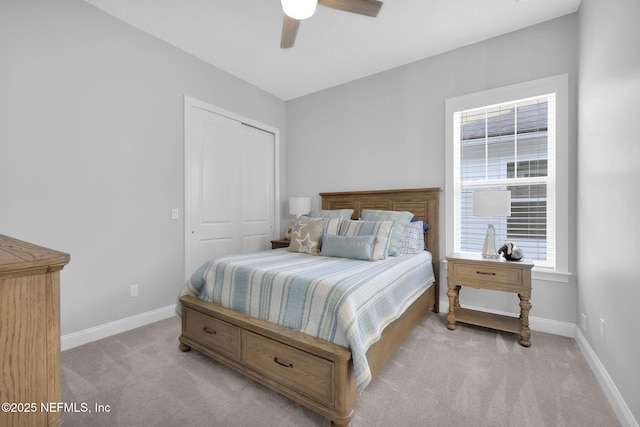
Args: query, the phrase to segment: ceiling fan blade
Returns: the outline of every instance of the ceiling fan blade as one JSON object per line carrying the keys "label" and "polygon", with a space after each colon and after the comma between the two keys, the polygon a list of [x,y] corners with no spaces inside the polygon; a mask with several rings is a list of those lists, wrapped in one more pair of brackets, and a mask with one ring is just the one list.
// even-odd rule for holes
{"label": "ceiling fan blade", "polygon": [[375,0],[318,0],[318,4],[328,7],[336,9],[373,17],[377,16],[383,4],[381,1]]}
{"label": "ceiling fan blade", "polygon": [[300,21],[289,17],[285,14],[283,23],[281,39],[281,48],[292,48],[294,45],[297,33],[299,27]]}

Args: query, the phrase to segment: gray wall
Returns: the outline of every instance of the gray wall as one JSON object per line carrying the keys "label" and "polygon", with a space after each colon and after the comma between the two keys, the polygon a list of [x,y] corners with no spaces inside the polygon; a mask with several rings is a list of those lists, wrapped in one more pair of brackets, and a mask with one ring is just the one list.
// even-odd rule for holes
{"label": "gray wall", "polygon": [[[635,257],[640,234],[637,217],[640,209],[640,192],[637,184],[640,180],[640,141],[638,129],[638,116],[640,112],[640,30],[636,20],[640,15],[640,3],[636,0],[617,0],[613,2],[583,0],[580,12],[580,79],[579,83],[578,210],[578,315],[587,315],[587,327],[583,334],[612,379],[636,419],[640,421],[640,367],[640,345],[638,328],[634,322],[637,317],[640,287],[637,261]],[[605,320],[605,340],[600,337],[600,318]]]}
{"label": "gray wall", "polygon": [[[0,233],[71,253],[71,262],[62,272],[61,307],[62,334],[68,334],[174,304],[184,279],[183,208],[183,96],[188,95],[284,131],[285,122],[284,102],[116,19],[79,0],[3,0],[0,9]],[[139,283],[139,298],[129,299],[129,285]],[[180,221],[170,220],[171,208],[180,208]],[[284,135],[281,131],[282,166],[285,152]]]}
{"label": "gray wall", "polygon": [[[316,207],[320,202],[318,192],[331,191],[425,187],[445,187],[445,99],[564,73],[569,75],[570,99],[569,151],[571,159],[575,158],[576,136],[576,99],[578,52],[578,16],[573,14],[561,18],[469,46],[287,102],[287,189],[289,194],[313,196]],[[532,316],[559,322],[576,323],[576,293],[575,282],[565,283],[534,281]],[[464,289],[464,300],[469,305],[514,313],[518,308],[512,294],[498,294],[482,290]],[[573,227],[569,232],[570,249],[569,270],[575,272],[575,231]],[[576,164],[574,160],[568,165],[570,194],[575,194]],[[444,222],[447,215],[441,215],[441,241],[444,246]],[[575,201],[569,202],[571,218],[575,218]],[[446,288],[442,279],[441,297],[446,296]]]}

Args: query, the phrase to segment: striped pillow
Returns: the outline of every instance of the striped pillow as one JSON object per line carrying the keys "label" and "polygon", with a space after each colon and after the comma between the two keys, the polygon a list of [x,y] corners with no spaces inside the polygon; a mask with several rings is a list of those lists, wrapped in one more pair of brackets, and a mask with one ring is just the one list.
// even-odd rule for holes
{"label": "striped pillow", "polygon": [[346,220],[346,219],[341,222],[339,233],[340,236],[361,236],[372,235],[376,237],[371,258],[375,261],[385,259],[388,252],[388,245],[390,240],[390,236],[393,225],[393,221],[376,221]]}
{"label": "striped pillow", "polygon": [[371,221],[393,221],[394,225],[391,234],[388,255],[393,256],[401,255],[402,240],[406,230],[407,226],[415,214],[408,211],[373,210],[365,210],[362,211],[361,218],[362,220]]}
{"label": "striped pillow", "polygon": [[340,227],[342,223],[346,219],[342,218],[333,218],[329,219],[325,219],[324,234],[339,235]]}

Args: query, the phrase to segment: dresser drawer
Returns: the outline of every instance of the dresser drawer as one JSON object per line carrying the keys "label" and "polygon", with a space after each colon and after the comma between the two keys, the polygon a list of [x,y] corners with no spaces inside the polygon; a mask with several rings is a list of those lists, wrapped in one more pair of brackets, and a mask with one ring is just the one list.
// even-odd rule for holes
{"label": "dresser drawer", "polygon": [[182,316],[188,316],[189,320],[186,329],[183,333],[186,337],[191,338],[203,344],[213,350],[223,354],[237,361],[240,361],[240,345],[241,329],[235,326],[218,319],[210,317],[196,311],[186,308]]}
{"label": "dresser drawer", "polygon": [[276,380],[282,384],[304,394],[317,401],[332,406],[334,405],[332,392],[334,373],[334,363],[330,361],[286,345],[249,331],[244,331],[245,345],[245,365],[268,377]]}
{"label": "dresser drawer", "polygon": [[490,286],[491,289],[495,289],[498,286],[508,288],[512,288],[517,292],[522,285],[522,270],[518,268],[507,268],[489,265],[479,265],[454,263],[452,267],[455,279],[468,286],[481,287]]}

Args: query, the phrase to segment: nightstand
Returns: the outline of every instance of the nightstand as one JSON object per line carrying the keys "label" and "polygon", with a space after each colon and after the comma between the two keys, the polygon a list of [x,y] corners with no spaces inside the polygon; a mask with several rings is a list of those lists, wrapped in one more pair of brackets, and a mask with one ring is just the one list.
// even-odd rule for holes
{"label": "nightstand", "polygon": [[[529,323],[529,312],[532,306],[530,302],[531,292],[531,270],[534,264],[530,260],[508,261],[502,258],[493,259],[483,258],[479,255],[467,254],[454,254],[447,256],[448,266],[448,294],[449,300],[448,328],[453,331],[456,327],[456,321],[520,334],[520,344],[526,347],[531,346]],[[520,318],[461,308],[459,299],[461,286],[515,293],[519,296]]]}
{"label": "nightstand", "polygon": [[272,245],[272,249],[285,248],[286,248],[289,246],[290,242],[290,240],[281,239],[271,240]]}

